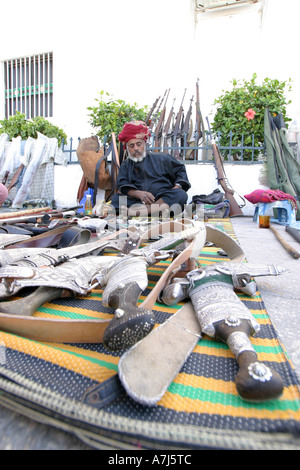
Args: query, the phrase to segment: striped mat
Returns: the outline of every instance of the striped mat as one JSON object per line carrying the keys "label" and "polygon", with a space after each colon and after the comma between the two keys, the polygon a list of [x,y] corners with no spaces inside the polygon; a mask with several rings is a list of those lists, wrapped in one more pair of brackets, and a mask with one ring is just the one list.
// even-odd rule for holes
{"label": "striped mat", "polygon": [[[138,404],[128,397],[124,390],[120,390],[115,399],[100,408],[92,403],[87,404],[85,398],[88,391],[109,379],[117,378],[118,362],[121,354],[107,351],[102,344],[67,344],[38,342],[0,331],[0,403],[34,419],[72,432],[96,448],[128,449],[300,449],[300,399],[299,382],[284,347],[279,340],[259,293],[254,297],[239,296],[262,327],[259,334],[251,339],[259,359],[277,370],[284,381],[284,393],[279,399],[259,404],[243,401],[237,394],[234,381],[238,368],[237,364],[227,345],[204,336],[197,345],[157,406],[149,407]],[[94,290],[89,296],[75,299],[58,299],[39,308],[35,315],[41,317],[64,318],[112,318],[114,311],[101,305],[102,290]],[[203,266],[226,260],[220,253],[220,247],[205,246],[198,260]],[[139,301],[146,297],[170,261],[163,261],[148,269],[149,284]],[[157,326],[165,321],[181,307],[183,303],[171,308],[157,302],[154,308]],[[235,238],[229,219],[209,220]]]}

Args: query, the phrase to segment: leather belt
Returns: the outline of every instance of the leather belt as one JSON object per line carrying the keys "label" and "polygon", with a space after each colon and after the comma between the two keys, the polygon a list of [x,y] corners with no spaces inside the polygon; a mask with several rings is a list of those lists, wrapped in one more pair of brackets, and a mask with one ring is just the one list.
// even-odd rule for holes
{"label": "leather belt", "polygon": [[0,233],[7,234],[22,234],[32,236],[32,232],[24,228],[17,227],[13,225],[1,225],[0,228]]}
{"label": "leather belt", "polygon": [[63,226],[56,229],[53,229],[25,240],[6,246],[5,249],[22,248],[37,247],[42,248],[53,246],[57,246],[57,248],[62,248],[79,244],[85,243],[89,241],[91,236],[91,232],[87,229],[83,229],[77,226],[71,226]]}

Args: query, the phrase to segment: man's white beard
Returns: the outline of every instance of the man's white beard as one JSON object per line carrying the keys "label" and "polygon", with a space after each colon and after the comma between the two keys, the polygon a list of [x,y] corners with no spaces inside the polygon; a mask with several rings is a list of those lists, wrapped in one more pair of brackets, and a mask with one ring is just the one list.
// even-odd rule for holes
{"label": "man's white beard", "polygon": [[142,154],[142,155],[138,157],[131,156],[131,155],[128,150],[128,158],[135,162],[139,162],[143,161],[146,156],[146,149]]}

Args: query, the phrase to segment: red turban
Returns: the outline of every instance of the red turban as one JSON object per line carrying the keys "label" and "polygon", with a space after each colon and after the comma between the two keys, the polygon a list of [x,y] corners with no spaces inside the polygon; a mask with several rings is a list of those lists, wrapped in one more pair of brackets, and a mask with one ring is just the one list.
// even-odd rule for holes
{"label": "red turban", "polygon": [[125,124],[122,131],[119,135],[118,137],[119,141],[126,143],[130,140],[133,139],[142,139],[146,142],[150,134],[149,130],[146,124],[142,121],[132,121],[130,122]]}

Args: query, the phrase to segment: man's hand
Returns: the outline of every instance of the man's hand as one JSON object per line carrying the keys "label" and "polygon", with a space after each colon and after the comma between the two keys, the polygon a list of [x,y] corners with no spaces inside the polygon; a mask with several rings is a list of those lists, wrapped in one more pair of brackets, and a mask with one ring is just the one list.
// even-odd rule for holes
{"label": "man's hand", "polygon": [[155,198],[152,193],[146,191],[136,190],[131,190],[128,192],[128,196],[140,199],[143,204],[150,205],[154,203],[155,202]]}

